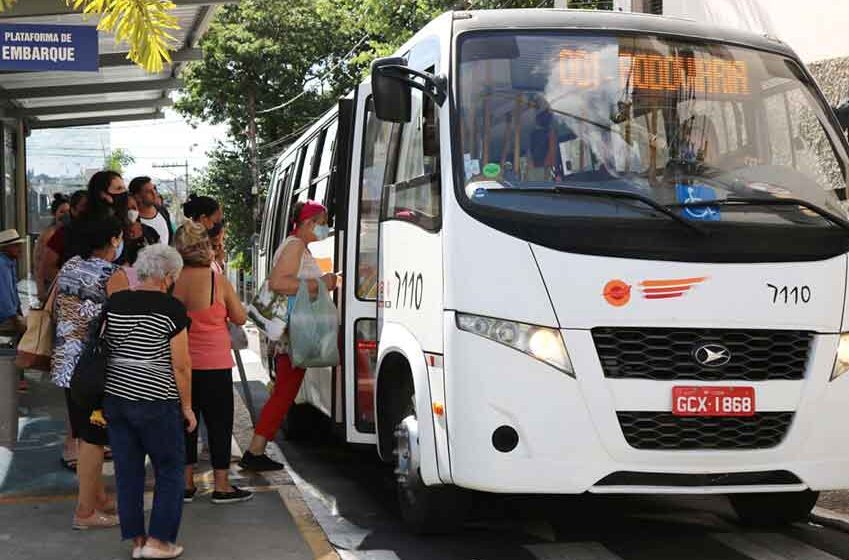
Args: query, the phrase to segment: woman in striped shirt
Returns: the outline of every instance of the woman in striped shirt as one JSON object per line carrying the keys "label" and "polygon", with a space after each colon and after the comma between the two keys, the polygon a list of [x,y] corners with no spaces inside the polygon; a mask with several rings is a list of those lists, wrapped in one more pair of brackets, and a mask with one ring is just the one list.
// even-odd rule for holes
{"label": "woman in striped shirt", "polygon": [[[108,299],[105,334],[108,348],[108,361],[104,403],[116,474],[119,515],[123,539],[133,539],[133,558],[176,558],[184,551],[176,542],[182,513],[183,499],[184,431],[194,431],[196,424],[191,398],[191,366],[188,348],[187,328],[189,321],[185,306],[169,294],[184,264],[174,248],[159,244],[148,247],[140,252],[135,266],[139,282],[137,290],[116,292]],[[145,531],[143,500],[145,485],[145,455],[150,456],[155,472],[154,504],[150,519],[149,531]]]}

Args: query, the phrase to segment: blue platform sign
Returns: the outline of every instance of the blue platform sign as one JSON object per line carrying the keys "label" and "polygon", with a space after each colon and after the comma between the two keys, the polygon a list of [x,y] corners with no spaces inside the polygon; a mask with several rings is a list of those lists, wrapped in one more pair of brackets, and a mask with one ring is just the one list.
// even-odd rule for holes
{"label": "blue platform sign", "polygon": [[96,27],[92,26],[13,24],[0,24],[0,71],[97,71],[99,65],[98,36]]}

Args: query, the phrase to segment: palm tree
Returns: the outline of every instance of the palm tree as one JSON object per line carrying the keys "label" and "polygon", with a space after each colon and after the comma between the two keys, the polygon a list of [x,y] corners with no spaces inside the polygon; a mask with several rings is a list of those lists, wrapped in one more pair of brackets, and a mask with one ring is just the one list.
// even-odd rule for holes
{"label": "palm tree", "polygon": [[[177,6],[169,0],[65,0],[67,4],[87,15],[101,15],[98,30],[114,33],[118,42],[126,41],[130,47],[128,58],[148,71],[153,73],[161,71],[166,63],[171,62],[170,51],[174,39],[169,30],[178,29],[177,19],[168,12]],[[0,12],[10,8],[20,0],[0,0]]]}

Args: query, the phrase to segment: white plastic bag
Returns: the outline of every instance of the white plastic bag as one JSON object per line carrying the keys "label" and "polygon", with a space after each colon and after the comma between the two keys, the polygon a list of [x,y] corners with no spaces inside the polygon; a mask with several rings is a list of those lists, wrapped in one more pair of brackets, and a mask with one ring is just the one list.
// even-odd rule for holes
{"label": "white plastic bag", "polygon": [[324,286],[320,283],[318,297],[313,301],[310,297],[307,282],[301,282],[298,293],[290,310],[289,333],[289,354],[293,365],[300,368],[317,367],[330,367],[339,365],[337,310]]}

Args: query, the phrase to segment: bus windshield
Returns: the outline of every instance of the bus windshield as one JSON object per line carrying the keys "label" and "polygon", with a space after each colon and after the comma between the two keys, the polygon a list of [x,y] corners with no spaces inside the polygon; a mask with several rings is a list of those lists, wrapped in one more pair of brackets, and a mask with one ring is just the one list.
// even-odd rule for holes
{"label": "bus windshield", "polygon": [[[779,55],[724,44],[641,35],[601,35],[560,32],[495,32],[464,35],[460,40],[458,73],[460,173],[463,187],[458,194],[469,209],[512,215],[514,220],[551,216],[566,224],[569,219],[610,218],[671,226],[667,215],[637,199],[646,197],[707,230],[741,227],[805,228],[832,232],[835,226],[822,216],[798,205],[757,204],[757,199],[793,198],[806,201],[845,219],[846,155],[837,131],[828,123],[826,108],[813,85],[794,61]],[[598,196],[600,188],[641,195],[614,197]],[[748,200],[749,204],[721,205],[732,198]],[[582,196],[581,188],[594,189],[593,196]],[[717,206],[703,204],[717,199]]]}

